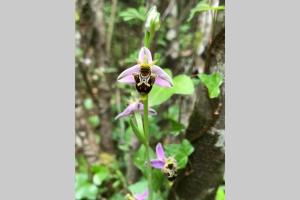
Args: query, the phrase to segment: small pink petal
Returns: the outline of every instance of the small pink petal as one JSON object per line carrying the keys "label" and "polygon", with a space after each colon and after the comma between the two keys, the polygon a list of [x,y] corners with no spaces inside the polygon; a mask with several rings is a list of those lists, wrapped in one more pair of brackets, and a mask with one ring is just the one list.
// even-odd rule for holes
{"label": "small pink petal", "polygon": [[118,76],[117,80],[119,80],[123,78],[124,77],[131,75],[133,75],[133,73],[139,73],[140,69],[140,65],[138,64],[136,65],[135,65],[125,70]]}
{"label": "small pink petal", "polygon": [[127,75],[129,76],[124,76],[124,77],[118,80],[118,82],[124,83],[135,84],[136,83],[133,75]]}
{"label": "small pink petal", "polygon": [[140,194],[138,194],[134,195],[135,199],[138,200],[145,200],[148,196],[148,191],[147,189],[144,193]]}
{"label": "small pink petal", "polygon": [[173,86],[172,78],[161,68],[158,66],[154,65],[151,67],[151,71],[159,77],[165,80],[165,81],[169,82],[170,85]]}
{"label": "small pink petal", "polygon": [[139,62],[144,63],[145,61],[146,58],[147,63],[152,63],[152,57],[151,53],[149,49],[145,47],[142,47],[140,51],[139,52],[139,56],[138,58]]}
{"label": "small pink petal", "polygon": [[165,159],[165,155],[164,150],[161,143],[158,143],[156,147],[156,154],[158,159],[164,161]]}
{"label": "small pink petal", "polygon": [[132,113],[138,109],[138,103],[136,102],[134,103],[132,103],[127,106],[124,111],[118,114],[115,118],[115,120],[119,118],[128,116],[132,114]]}
{"label": "small pink petal", "polygon": [[164,161],[156,159],[150,161],[152,167],[159,169],[162,169],[164,167],[165,163]]}
{"label": "small pink petal", "polygon": [[[141,112],[142,115],[143,113],[143,111],[144,107],[142,103],[140,102],[136,102],[132,103],[127,106],[124,111],[118,114],[115,118],[115,120],[119,118],[128,116],[132,114],[137,111]],[[154,109],[150,108],[149,109],[148,113],[151,115],[156,115],[157,113]]]}
{"label": "small pink petal", "polygon": [[167,81],[166,80],[161,78],[162,77],[157,76],[154,83],[159,86],[164,87],[172,87],[171,83]]}

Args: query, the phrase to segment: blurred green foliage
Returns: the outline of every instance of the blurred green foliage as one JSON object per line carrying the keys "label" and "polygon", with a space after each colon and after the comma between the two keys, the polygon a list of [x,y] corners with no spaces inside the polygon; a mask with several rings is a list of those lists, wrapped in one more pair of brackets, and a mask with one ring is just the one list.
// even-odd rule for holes
{"label": "blurred green foliage", "polygon": [[181,169],[185,167],[188,161],[188,156],[191,155],[194,150],[194,148],[190,143],[188,140],[184,139],[180,144],[169,144],[165,145],[165,148],[167,156],[174,156],[178,163],[178,168]]}
{"label": "blurred green foliage", "polygon": [[224,186],[219,186],[219,187],[216,194],[216,200],[225,200],[225,190]]}
{"label": "blurred green foliage", "polygon": [[196,15],[194,14],[198,13],[211,10],[223,10],[226,8],[223,6],[211,6],[208,2],[207,0],[202,0],[204,1],[200,1],[191,11],[189,16],[188,21],[192,21],[190,20]]}
{"label": "blurred green foliage", "polygon": [[137,9],[133,8],[129,8],[125,10],[120,12],[119,15],[124,21],[139,20],[143,22],[146,20],[146,8],[144,7],[140,7]]}
{"label": "blurred green foliage", "polygon": [[[176,99],[190,97],[195,94],[195,87],[200,81],[192,76],[185,65],[192,65],[193,53],[181,57],[180,67],[184,68],[184,72],[178,72],[175,65],[165,65],[170,59],[170,55],[167,51],[170,47],[170,41],[167,37],[169,30],[173,27],[175,22],[164,15],[165,19],[161,23],[158,32],[155,37],[155,52],[153,56],[157,65],[161,66],[172,78],[174,84],[173,88],[164,88],[154,85],[149,95],[149,105],[158,111],[158,115],[154,117],[149,117],[152,150],[151,155],[152,159],[156,157],[154,150],[158,142],[165,143],[164,147],[167,156],[174,156],[178,162],[179,169],[183,169],[188,163],[188,158],[194,150],[190,142],[182,137],[187,126],[180,120],[180,103]],[[76,154],[75,197],[79,200],[83,199],[93,200],[98,199],[121,200],[129,192],[136,194],[141,193],[145,190],[147,182],[143,176],[147,175],[145,169],[145,149],[143,145],[138,145],[137,149],[133,150],[134,139],[136,130],[131,129],[129,119],[121,119],[115,122],[112,117],[113,130],[112,136],[117,148],[116,155],[107,162],[90,166],[85,158],[80,153]],[[98,84],[99,80],[103,79],[103,74],[112,73],[114,80],[120,71],[135,64],[138,57],[138,52],[144,37],[144,25],[147,15],[146,1],[140,0],[138,1],[118,1],[115,22],[115,29],[112,35],[112,54],[109,65],[102,70],[94,66],[93,60],[86,68],[88,75],[92,77],[92,83]],[[214,9],[202,0],[188,12],[186,16],[178,26],[178,34],[174,40],[178,42],[180,53],[196,49],[197,44],[201,42],[202,37],[201,32],[195,30],[195,24],[188,22],[198,13],[210,10],[224,9],[220,6]],[[112,96],[110,112],[116,115],[126,107],[129,101],[136,100],[138,96],[134,88],[130,85],[113,83],[112,89],[122,91],[120,101],[115,93]],[[97,145],[100,139],[98,127],[101,125],[102,121],[95,111],[98,105],[90,96],[84,94],[82,106],[86,112],[86,120],[97,137]],[[210,98],[214,98],[220,95],[220,86],[223,82],[223,78],[220,74],[216,73],[211,75],[202,74],[197,76],[208,89]],[[162,191],[154,194],[156,200],[166,199],[171,186],[169,182],[159,170],[153,170],[153,187],[157,191]],[[126,179],[126,166],[131,158],[132,157],[134,166],[141,170],[135,183],[129,183]],[[75,59],[77,64],[86,62],[87,53],[76,43]],[[111,1],[104,1],[104,10],[105,26],[109,25],[112,6]],[[216,200],[225,199],[224,187],[220,187],[217,193]],[[83,13],[76,11],[74,20],[78,24],[84,18]],[[158,9],[162,15],[167,5],[162,9],[163,1],[159,1],[161,5]],[[174,136],[176,139],[174,144],[170,144],[166,141]],[[79,80],[78,85],[84,85],[83,80]],[[142,132],[141,124],[137,129]],[[76,71],[79,75],[81,72]]]}

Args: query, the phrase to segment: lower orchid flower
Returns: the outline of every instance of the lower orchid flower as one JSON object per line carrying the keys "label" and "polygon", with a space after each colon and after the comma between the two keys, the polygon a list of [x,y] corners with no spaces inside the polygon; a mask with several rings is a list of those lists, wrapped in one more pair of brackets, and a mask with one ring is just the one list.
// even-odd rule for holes
{"label": "lower orchid flower", "polygon": [[[115,118],[115,120],[117,119],[131,115],[135,112],[139,112],[143,113],[144,105],[140,102],[135,102],[131,103],[126,107],[124,111],[118,114]],[[149,109],[149,114],[152,115],[156,115],[157,113],[154,109],[150,108]]]}
{"label": "lower orchid flower", "polygon": [[163,147],[162,147],[161,143],[158,143],[156,147],[156,154],[157,158],[152,160],[151,161],[151,166],[158,169],[161,169],[162,171],[167,177],[169,181],[173,181],[176,179],[177,175],[177,162],[174,157],[170,157],[166,158]]}
{"label": "lower orchid flower", "polygon": [[134,195],[132,196],[131,194],[127,194],[126,196],[126,200],[143,200],[147,199],[148,195],[148,190],[144,191],[143,193]]}
{"label": "lower orchid flower", "polygon": [[138,64],[135,65],[125,70],[119,75],[117,79],[119,82],[135,84],[136,85],[136,89],[141,93],[145,93],[145,94],[149,93],[151,89],[153,84],[160,85],[158,86],[165,87],[172,87],[173,85],[171,77],[161,68],[159,66],[155,65],[155,62],[153,62],[151,53],[149,49],[145,47],[142,47],[139,53],[138,60]]}

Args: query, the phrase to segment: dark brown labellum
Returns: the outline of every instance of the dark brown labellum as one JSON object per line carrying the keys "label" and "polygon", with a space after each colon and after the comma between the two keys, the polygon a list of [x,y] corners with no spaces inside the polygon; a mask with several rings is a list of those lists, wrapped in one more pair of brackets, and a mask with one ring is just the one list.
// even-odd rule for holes
{"label": "dark brown labellum", "polygon": [[144,94],[148,94],[150,92],[155,81],[155,75],[150,73],[152,72],[150,70],[149,74],[142,73],[138,73],[134,74],[134,78],[136,83],[136,88],[139,93]]}

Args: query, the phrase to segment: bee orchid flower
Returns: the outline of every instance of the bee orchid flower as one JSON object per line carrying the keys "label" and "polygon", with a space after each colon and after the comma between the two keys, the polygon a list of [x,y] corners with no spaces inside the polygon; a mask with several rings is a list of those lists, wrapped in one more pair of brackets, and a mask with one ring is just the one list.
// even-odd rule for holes
{"label": "bee orchid flower", "polygon": [[[135,102],[131,103],[126,107],[124,111],[118,114],[115,118],[115,120],[117,119],[131,115],[135,112],[139,112],[143,113],[144,105],[140,102]],[[150,108],[149,109],[149,114],[152,115],[156,115],[157,113],[154,109]]]}
{"label": "bee orchid flower", "polygon": [[126,200],[146,200],[148,196],[148,190],[144,191],[143,193],[139,194],[137,194],[133,196],[129,194],[126,195]]}
{"label": "bee orchid flower", "polygon": [[158,169],[162,169],[161,170],[168,179],[169,181],[173,181],[176,179],[177,175],[177,160],[176,162],[175,158],[171,157],[166,158],[163,147],[162,146],[160,142],[156,147],[156,154],[157,158],[150,161],[151,162],[151,166]]}
{"label": "bee orchid flower", "polygon": [[151,53],[149,49],[145,47],[142,47],[139,52],[138,60],[137,64],[125,70],[119,75],[117,79],[119,82],[132,84],[136,84],[137,89],[139,92],[146,93],[150,92],[151,89],[153,84],[160,85],[158,86],[165,87],[172,87],[173,83],[171,78],[163,69],[158,66],[153,62]]}

